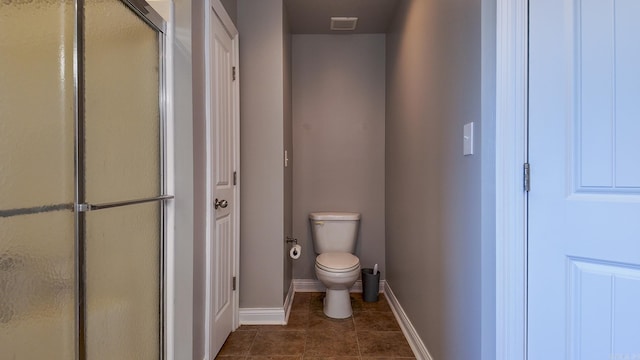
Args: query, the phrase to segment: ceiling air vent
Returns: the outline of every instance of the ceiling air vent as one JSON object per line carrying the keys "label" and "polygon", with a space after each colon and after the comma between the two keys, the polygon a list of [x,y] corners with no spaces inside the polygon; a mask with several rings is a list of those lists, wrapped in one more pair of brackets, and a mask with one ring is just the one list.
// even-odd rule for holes
{"label": "ceiling air vent", "polygon": [[357,25],[358,17],[331,17],[331,22],[330,29],[337,31],[350,31],[355,30]]}

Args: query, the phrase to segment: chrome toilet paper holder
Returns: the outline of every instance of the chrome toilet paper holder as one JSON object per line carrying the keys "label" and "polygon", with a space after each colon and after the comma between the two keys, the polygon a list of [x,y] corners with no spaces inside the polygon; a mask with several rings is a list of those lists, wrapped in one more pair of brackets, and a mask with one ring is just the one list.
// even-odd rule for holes
{"label": "chrome toilet paper holder", "polygon": [[295,243],[297,246],[298,242],[298,239],[296,238],[290,237],[292,236],[287,236],[285,240],[286,243]]}

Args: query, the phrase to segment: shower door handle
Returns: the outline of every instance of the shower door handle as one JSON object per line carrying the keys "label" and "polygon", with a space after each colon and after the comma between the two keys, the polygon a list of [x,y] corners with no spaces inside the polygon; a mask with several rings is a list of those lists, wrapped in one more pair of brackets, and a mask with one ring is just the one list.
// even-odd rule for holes
{"label": "shower door handle", "polygon": [[215,200],[214,207],[215,209],[222,208],[227,208],[228,204],[228,201],[226,200],[220,200],[216,198]]}

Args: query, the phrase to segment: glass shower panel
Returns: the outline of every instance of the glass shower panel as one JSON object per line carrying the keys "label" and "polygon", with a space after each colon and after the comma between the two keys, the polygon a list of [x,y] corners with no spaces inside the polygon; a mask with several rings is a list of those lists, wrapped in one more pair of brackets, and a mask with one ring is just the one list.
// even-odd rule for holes
{"label": "glass shower panel", "polygon": [[72,204],[74,200],[74,83],[73,78],[74,5],[73,1],[28,1],[6,0],[0,2],[0,211],[66,204]]}
{"label": "glass shower panel", "polygon": [[92,204],[160,196],[161,155],[160,151],[159,72],[159,34],[119,0],[86,0],[85,11],[85,92],[86,200]]}
{"label": "glass shower panel", "polygon": [[93,360],[129,359],[136,360],[152,359],[156,360],[160,358],[160,256],[161,203],[155,202],[89,212],[86,221],[86,258],[87,358]]}
{"label": "glass shower panel", "polygon": [[53,359],[68,360],[75,358],[75,302],[74,233],[75,229],[73,213],[65,211],[0,218],[0,359]]}
{"label": "glass shower panel", "polygon": [[74,82],[73,67],[75,10],[73,1],[28,1],[6,0],[0,2],[0,359],[74,359],[76,350],[75,261],[75,216],[71,211],[74,200]]}

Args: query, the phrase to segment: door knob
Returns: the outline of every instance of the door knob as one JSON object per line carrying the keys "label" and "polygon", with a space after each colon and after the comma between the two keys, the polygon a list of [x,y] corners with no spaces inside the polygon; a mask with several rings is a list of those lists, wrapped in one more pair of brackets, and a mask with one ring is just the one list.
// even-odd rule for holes
{"label": "door knob", "polygon": [[222,208],[227,208],[228,205],[228,201],[226,200],[220,200],[216,198],[215,200],[214,207],[215,209]]}

